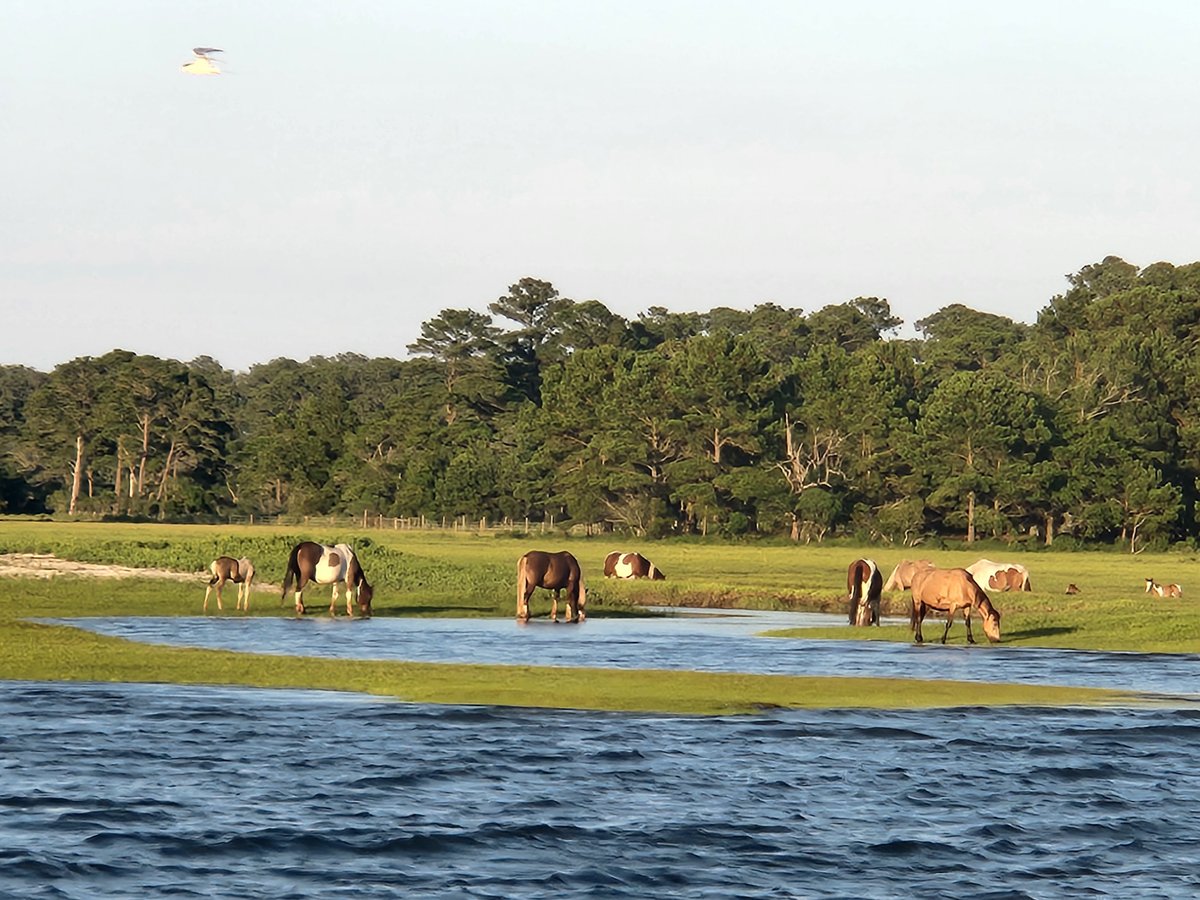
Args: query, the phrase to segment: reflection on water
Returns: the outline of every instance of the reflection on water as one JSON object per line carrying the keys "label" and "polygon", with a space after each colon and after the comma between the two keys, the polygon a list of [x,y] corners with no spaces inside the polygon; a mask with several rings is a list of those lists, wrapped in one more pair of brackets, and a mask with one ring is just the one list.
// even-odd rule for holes
{"label": "reflection on water", "polygon": [[1200,656],[1189,654],[1146,654],[1053,650],[963,643],[961,624],[951,636],[958,644],[914,646],[906,643],[780,639],[755,636],[766,629],[845,623],[845,617],[812,613],[746,612],[631,619],[592,618],[582,625],[554,624],[545,619],[522,626],[508,619],[374,619],[369,621],[315,617],[300,620],[232,617],[78,619],[70,623],[106,634],[143,641],[280,654],[478,663],[681,669],[759,673],[925,678],[1072,685],[1193,695],[1200,683]]}
{"label": "reflection on water", "polygon": [[707,718],[410,705],[339,694],[125,685],[4,683],[0,690],[0,897],[382,897],[595,898],[962,897],[1193,896],[1200,884],[1200,713],[1187,710],[1105,710],[801,711],[749,717]]}

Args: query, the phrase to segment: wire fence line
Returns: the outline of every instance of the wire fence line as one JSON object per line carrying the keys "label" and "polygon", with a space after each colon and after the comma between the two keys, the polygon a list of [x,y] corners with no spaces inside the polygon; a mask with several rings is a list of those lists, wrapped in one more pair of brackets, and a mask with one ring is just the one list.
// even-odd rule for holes
{"label": "wire fence line", "polygon": [[[546,520],[512,519],[491,520],[487,517],[466,516],[434,518],[423,516],[387,516],[364,511],[361,516],[331,515],[325,516],[231,515],[226,518],[230,525],[266,525],[327,526],[332,529],[345,529],[411,531],[436,531],[456,533],[545,533],[563,529],[562,524],[556,526],[553,516]],[[601,526],[592,524],[574,524],[566,527],[569,532],[590,534],[600,530]]]}

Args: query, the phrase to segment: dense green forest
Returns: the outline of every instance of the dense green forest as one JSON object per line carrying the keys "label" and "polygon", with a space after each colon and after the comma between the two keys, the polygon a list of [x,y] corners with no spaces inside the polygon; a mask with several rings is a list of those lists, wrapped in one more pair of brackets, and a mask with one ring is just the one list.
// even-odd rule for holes
{"label": "dense green forest", "polygon": [[696,533],[787,535],[806,542],[839,535],[911,544],[932,535],[1048,543],[1111,544],[1133,550],[1193,540],[1200,459],[1200,264],[1136,266],[1110,256],[1077,272],[1029,325],[955,304],[916,322],[917,340],[891,338],[900,323],[884,299],[860,298],[809,313],[765,303],[747,311],[670,312],[657,306],[629,321],[595,301],[571,301],[542,280],[523,278],[483,311],[449,308],[425,323],[405,360],[344,355],[301,362],[280,358],[235,374],[208,357],[185,363],[122,351],[71,360],[46,373],[20,366],[0,366],[0,512],[209,520],[235,515],[379,514],[444,520],[462,516],[580,524],[649,536]]}

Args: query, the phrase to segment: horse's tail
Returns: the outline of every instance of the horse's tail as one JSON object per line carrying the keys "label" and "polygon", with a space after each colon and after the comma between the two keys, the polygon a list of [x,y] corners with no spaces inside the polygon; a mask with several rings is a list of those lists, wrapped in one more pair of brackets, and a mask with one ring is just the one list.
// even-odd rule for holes
{"label": "horse's tail", "polygon": [[209,564],[210,577],[208,583],[210,585],[215,585],[219,578],[217,571],[217,561],[215,560]]}
{"label": "horse's tail", "polygon": [[527,556],[522,556],[519,560],[517,566],[516,611],[517,616],[521,616],[523,604],[525,600],[528,581],[528,560]]}
{"label": "horse's tail", "polygon": [[586,605],[586,586],[581,572],[579,576],[579,588],[577,610],[578,615],[582,618]]}
{"label": "horse's tail", "polygon": [[298,562],[298,554],[300,547],[298,543],[291,552],[285,570],[280,601],[280,605],[282,606],[293,584],[294,580],[298,582],[300,576]]}

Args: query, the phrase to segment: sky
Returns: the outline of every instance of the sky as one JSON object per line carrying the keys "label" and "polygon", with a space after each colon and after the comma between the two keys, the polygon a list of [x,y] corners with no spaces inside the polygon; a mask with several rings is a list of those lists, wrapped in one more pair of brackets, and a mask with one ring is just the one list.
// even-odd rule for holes
{"label": "sky", "polygon": [[[450,308],[481,311],[524,276],[547,280],[571,300],[597,300],[630,319],[657,305],[678,312],[775,303],[808,312],[863,296],[886,298],[909,334],[915,322],[953,303],[1031,323],[1076,271],[1111,254],[1139,266],[1200,261],[1200,53],[1200,4],[1189,1],[1013,0],[1001,4],[950,0],[760,0],[748,3],[672,0],[406,2],[399,0],[5,0],[6,47],[0,66],[0,364],[51,368],[117,348],[185,361],[207,355],[240,372],[273,359],[351,353],[404,359],[423,322]],[[224,48],[223,75],[198,78],[180,71],[196,45]]]}

